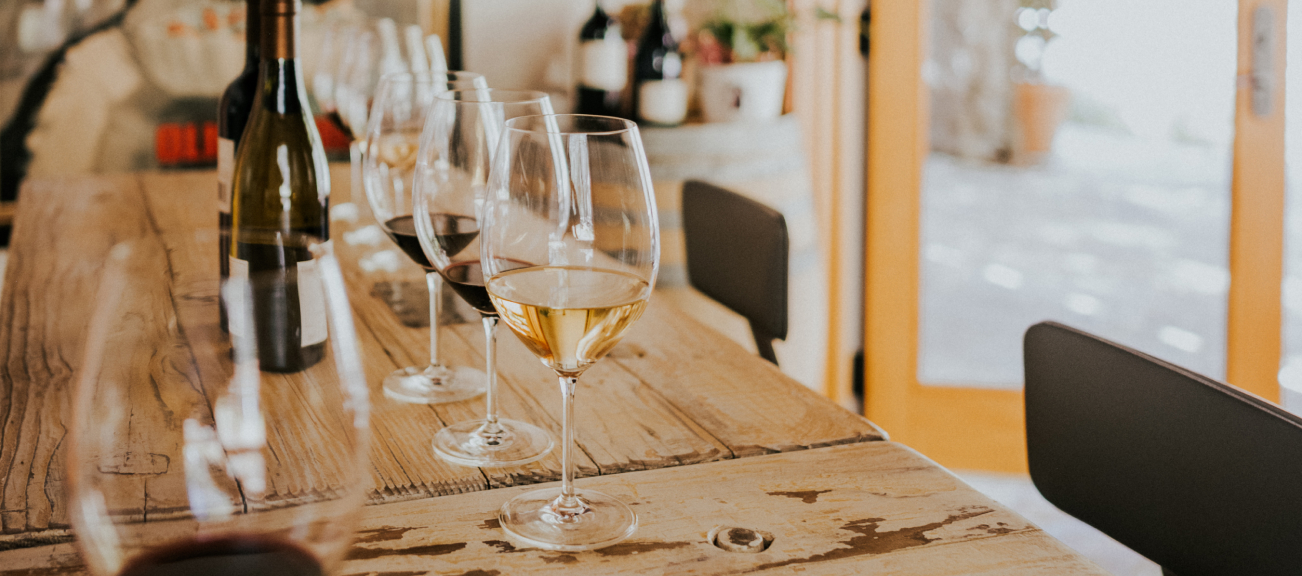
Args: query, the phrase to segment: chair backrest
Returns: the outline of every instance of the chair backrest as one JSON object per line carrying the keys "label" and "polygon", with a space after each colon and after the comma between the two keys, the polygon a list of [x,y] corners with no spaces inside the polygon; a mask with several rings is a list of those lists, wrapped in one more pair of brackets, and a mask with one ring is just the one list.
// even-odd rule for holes
{"label": "chair backrest", "polygon": [[1302,574],[1302,419],[1254,395],[1136,351],[1056,323],[1046,322],[1030,327],[1024,339],[1026,428],[1030,475],[1040,492],[1059,508],[1097,528],[1179,576],[1241,574],[1264,575]]}
{"label": "chair backrest", "polygon": [[769,207],[737,193],[700,181],[687,181],[683,187],[682,212],[689,282],[698,290],[748,319],[761,356],[777,364],[771,340],[786,338],[788,327],[788,263],[789,241],[784,215]]}

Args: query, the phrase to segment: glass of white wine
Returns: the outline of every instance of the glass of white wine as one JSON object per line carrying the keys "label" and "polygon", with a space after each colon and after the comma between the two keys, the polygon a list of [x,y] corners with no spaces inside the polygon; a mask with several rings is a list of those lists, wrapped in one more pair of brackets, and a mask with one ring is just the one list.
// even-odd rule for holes
{"label": "glass of white wine", "polygon": [[658,273],[659,239],[657,215],[651,179],[638,128],[633,122],[612,117],[577,115],[541,115],[507,120],[491,168],[481,227],[481,264],[487,289],[500,318],[541,361],[557,373],[563,398],[562,487],[528,492],[505,502],[499,513],[500,526],[511,535],[538,548],[566,551],[590,550],[612,545],[634,534],[638,517],[628,505],[609,495],[591,490],[577,490],[574,485],[574,395],[580,375],[613,348],[643,313]]}

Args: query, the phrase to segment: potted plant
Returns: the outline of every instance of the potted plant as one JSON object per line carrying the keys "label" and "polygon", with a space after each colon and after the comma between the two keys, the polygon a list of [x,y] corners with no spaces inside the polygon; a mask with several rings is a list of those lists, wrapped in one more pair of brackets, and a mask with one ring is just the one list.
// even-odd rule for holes
{"label": "potted plant", "polygon": [[781,114],[785,91],[787,71],[784,59],[788,51],[787,37],[793,22],[792,16],[783,0],[727,0],[718,8],[713,16],[702,24],[694,37],[694,51],[700,67],[698,96],[705,122],[760,121],[776,118]]}
{"label": "potted plant", "polygon": [[1060,125],[1067,117],[1071,96],[1069,88],[1047,82],[1042,71],[1042,58],[1047,46],[1056,36],[1049,26],[1051,15],[1057,7],[1057,0],[1020,0],[1015,16],[1017,24],[1025,33],[1017,42],[1014,55],[1020,66],[1014,86],[1013,103],[1016,130],[1014,136],[1012,162],[1016,164],[1032,164],[1040,162],[1051,152],[1053,140]]}

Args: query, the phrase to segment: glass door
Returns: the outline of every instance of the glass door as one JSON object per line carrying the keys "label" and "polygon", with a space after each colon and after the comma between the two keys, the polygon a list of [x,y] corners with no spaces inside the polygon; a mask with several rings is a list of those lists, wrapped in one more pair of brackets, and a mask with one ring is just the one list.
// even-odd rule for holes
{"label": "glass door", "polygon": [[1214,377],[1271,395],[1280,342],[1259,332],[1278,334],[1279,309],[1260,302],[1278,301],[1283,154],[1273,139],[1282,124],[1282,104],[1260,115],[1252,110],[1253,19],[1262,5],[1279,17],[1265,53],[1283,63],[1283,1],[1091,0],[933,0],[874,2],[869,165],[866,414],[897,438],[950,467],[1024,470],[1021,337],[1028,325],[1055,319]]}

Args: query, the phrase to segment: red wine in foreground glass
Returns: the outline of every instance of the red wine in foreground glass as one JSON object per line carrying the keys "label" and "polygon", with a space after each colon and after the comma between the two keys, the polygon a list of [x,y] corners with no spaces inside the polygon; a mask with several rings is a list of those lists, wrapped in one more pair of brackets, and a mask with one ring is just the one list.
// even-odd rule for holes
{"label": "red wine in foreground glass", "polygon": [[[264,309],[269,305],[312,312],[301,322],[327,332],[318,360],[291,375],[269,372],[254,338],[233,338],[205,327],[212,315],[176,313],[174,297],[198,303],[203,288],[176,282],[169,273],[167,248],[153,241],[131,240],[110,249],[89,320],[73,398],[67,449],[68,515],[90,576],[320,576],[337,573],[373,482],[369,462],[369,391],[344,282],[331,244],[311,235],[285,234],[282,242],[297,251],[296,293],[310,293],[319,306],[304,308],[302,301],[267,302],[257,274],[231,276],[220,287],[232,334],[264,335],[281,329]],[[194,243],[216,242],[215,230],[194,231]]]}
{"label": "red wine in foreground glass", "polygon": [[324,568],[314,556],[302,548],[289,542],[268,537],[255,536],[229,536],[212,540],[197,540],[177,543],[154,550],[130,561],[118,576],[325,576]]}

